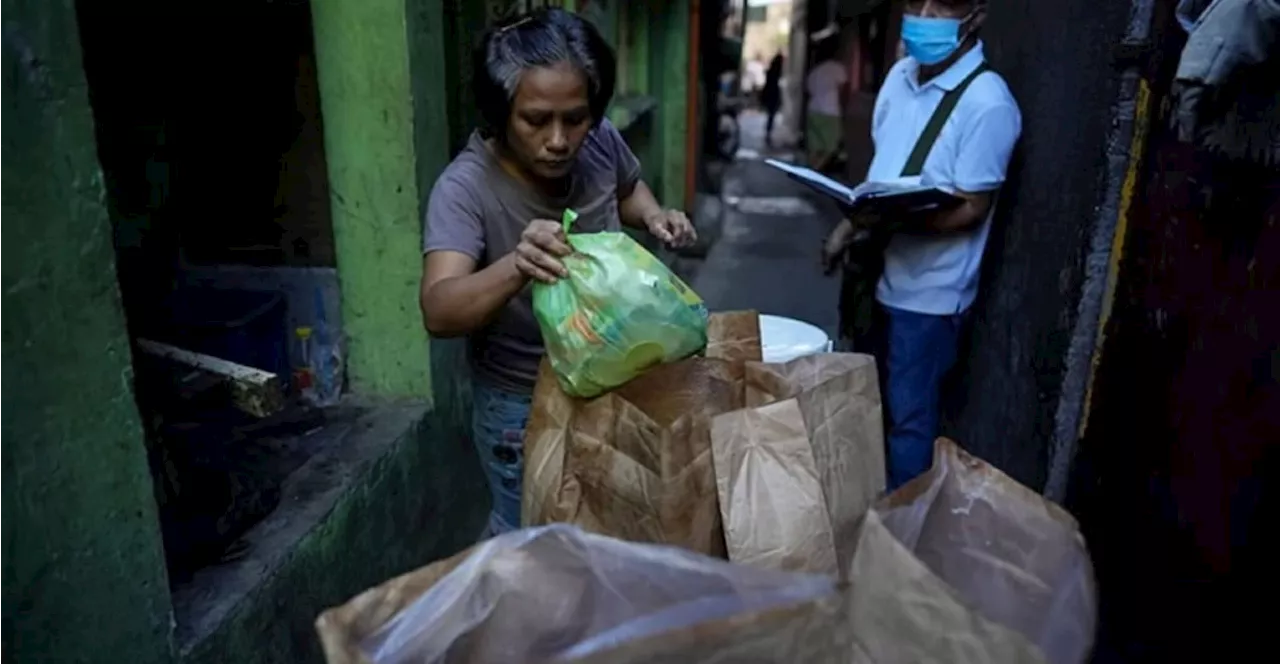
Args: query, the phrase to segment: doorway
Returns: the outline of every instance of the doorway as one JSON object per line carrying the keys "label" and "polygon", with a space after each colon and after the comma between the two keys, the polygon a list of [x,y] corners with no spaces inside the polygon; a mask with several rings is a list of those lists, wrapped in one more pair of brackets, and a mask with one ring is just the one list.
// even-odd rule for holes
{"label": "doorway", "polygon": [[326,413],[300,399],[315,384],[309,361],[323,336],[329,387],[340,389],[342,374],[333,228],[309,3],[304,0],[248,3],[179,4],[149,0],[103,3],[80,0],[77,10],[99,155],[115,237],[117,274],[133,349],[133,387],[143,418],[171,585],[178,589],[205,569],[239,555],[240,536],[276,509],[284,479],[312,455],[304,436],[323,423]]}

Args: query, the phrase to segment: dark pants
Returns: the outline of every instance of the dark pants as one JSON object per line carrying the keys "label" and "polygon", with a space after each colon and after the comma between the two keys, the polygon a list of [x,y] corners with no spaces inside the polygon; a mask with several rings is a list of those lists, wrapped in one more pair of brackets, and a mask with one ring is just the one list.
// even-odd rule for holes
{"label": "dark pants", "polygon": [[772,134],[775,122],[775,119],[781,108],[781,92],[779,88],[775,87],[771,88],[766,86],[762,94],[762,105],[765,111],[767,118],[766,123],[765,142],[766,146],[772,146]]}
{"label": "dark pants", "polygon": [[887,433],[888,490],[892,491],[924,472],[931,466],[934,441],[938,434],[943,379],[956,362],[964,314],[942,316],[917,313],[879,306],[873,332],[865,339],[854,340],[853,349],[859,352],[870,352],[876,356],[880,375]]}

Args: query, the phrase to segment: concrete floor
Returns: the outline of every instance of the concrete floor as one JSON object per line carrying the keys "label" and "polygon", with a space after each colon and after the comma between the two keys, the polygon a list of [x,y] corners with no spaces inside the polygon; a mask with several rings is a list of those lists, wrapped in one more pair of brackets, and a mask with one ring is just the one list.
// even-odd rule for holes
{"label": "concrete floor", "polygon": [[763,146],[764,114],[747,110],[740,119],[741,149],[732,163],[723,166],[718,193],[702,194],[693,218],[701,233],[713,236],[704,259],[680,259],[677,267],[712,310],[753,309],[765,313],[799,319],[817,325],[834,338],[838,321],[837,301],[839,289],[838,277],[822,275],[819,258],[822,240],[840,218],[836,207],[761,161],[766,155],[790,161],[796,156],[788,150],[768,151]]}

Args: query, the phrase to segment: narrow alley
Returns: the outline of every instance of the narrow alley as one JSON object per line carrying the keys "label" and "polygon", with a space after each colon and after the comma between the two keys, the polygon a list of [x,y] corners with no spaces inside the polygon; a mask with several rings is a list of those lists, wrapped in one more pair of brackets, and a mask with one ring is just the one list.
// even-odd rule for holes
{"label": "narrow alley", "polygon": [[[790,662],[1133,664],[1250,661],[1269,649],[1280,545],[1280,12],[1280,0],[261,0],[242,2],[3,0],[3,15],[3,626],[3,664],[261,664]],[[856,348],[839,343],[841,315],[859,322]]]}
{"label": "narrow alley", "polygon": [[762,162],[765,156],[794,161],[795,151],[766,149],[764,138],[765,118],[762,113],[746,111],[741,117],[741,146],[732,162],[721,166],[719,194],[700,194],[694,213],[700,233],[709,234],[710,248],[704,259],[679,258],[675,265],[712,310],[751,309],[808,322],[824,330],[833,339],[837,338],[839,279],[834,275],[824,275],[819,261],[822,242],[839,219],[839,211],[832,202]]}

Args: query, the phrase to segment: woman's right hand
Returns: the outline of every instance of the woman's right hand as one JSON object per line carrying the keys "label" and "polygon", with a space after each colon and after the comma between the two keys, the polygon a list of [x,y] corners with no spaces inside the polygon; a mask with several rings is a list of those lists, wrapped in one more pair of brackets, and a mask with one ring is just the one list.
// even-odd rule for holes
{"label": "woman's right hand", "polygon": [[562,222],[538,219],[530,222],[523,232],[514,253],[516,269],[524,276],[545,283],[551,284],[569,275],[560,258],[573,253],[566,240]]}

